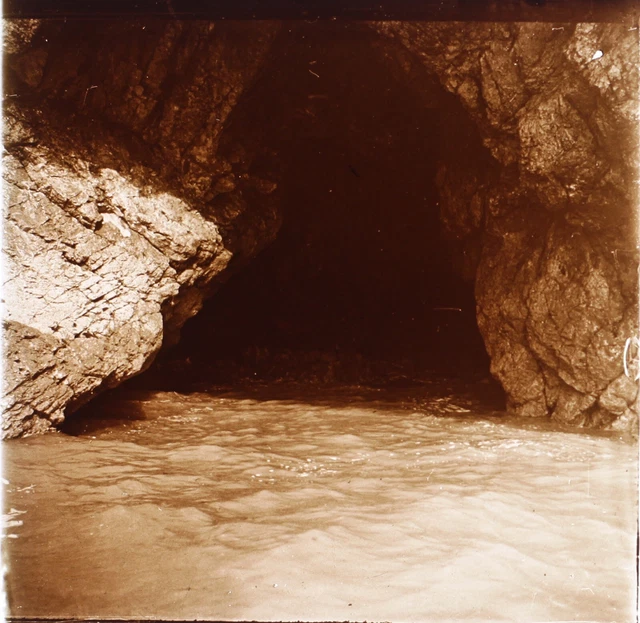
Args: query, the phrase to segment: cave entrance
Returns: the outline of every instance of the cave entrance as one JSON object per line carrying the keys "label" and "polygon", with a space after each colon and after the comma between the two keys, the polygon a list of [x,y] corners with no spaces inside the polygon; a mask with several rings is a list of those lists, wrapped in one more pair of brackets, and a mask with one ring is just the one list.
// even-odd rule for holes
{"label": "cave entrance", "polygon": [[463,252],[441,224],[437,180],[440,165],[490,170],[492,161],[460,104],[423,70],[417,85],[406,72],[406,59],[363,24],[325,22],[287,27],[254,85],[234,109],[223,140],[229,152],[249,146],[260,154],[254,161],[252,173],[277,180],[283,222],[276,240],[248,265],[237,271],[196,317],[184,326],[180,344],[160,358],[156,373],[164,369],[163,384],[176,385],[185,370],[190,382],[230,382],[237,376],[269,380],[298,377],[353,383],[414,380],[435,374],[488,379],[489,360],[476,324],[473,275],[465,274]]}

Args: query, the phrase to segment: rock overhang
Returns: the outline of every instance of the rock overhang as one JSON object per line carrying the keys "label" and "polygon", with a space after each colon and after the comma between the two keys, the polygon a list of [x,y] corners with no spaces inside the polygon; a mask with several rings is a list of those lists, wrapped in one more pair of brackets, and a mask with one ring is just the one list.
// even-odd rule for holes
{"label": "rock overhang", "polygon": [[[42,351],[59,353],[83,342],[73,357],[81,382],[55,362],[41,370],[24,366],[13,387],[20,387],[20,411],[4,420],[9,435],[41,430],[60,418],[66,405],[81,403],[102,387],[116,384],[147,366],[167,334],[174,335],[224,278],[226,265],[236,269],[274,238],[280,225],[276,170],[252,174],[252,164],[262,147],[254,138],[224,131],[289,29],[275,22],[234,24],[144,22],[94,25],[92,38],[70,26],[52,25],[45,38],[31,21],[18,30],[8,58],[19,97],[6,116],[27,129],[9,142],[7,175],[21,198],[9,200],[17,230],[5,239],[10,264],[16,262],[16,298],[5,319],[17,329],[4,331],[10,351],[18,361],[29,331],[44,335]],[[637,168],[637,33],[625,24],[517,23],[470,24],[395,22],[376,22],[357,25],[386,56],[396,75],[404,74],[426,106],[438,89],[453,96],[474,123],[492,161],[491,167],[461,167],[450,161],[440,162],[440,217],[464,260],[464,273],[475,280],[478,319],[495,375],[505,388],[511,409],[522,415],[547,416],[575,424],[632,426],[638,392],[624,375],[621,356],[626,338],[637,334],[637,240],[633,214]],[[155,309],[125,319],[117,297],[98,299],[106,308],[100,322],[89,320],[71,294],[85,289],[80,283],[102,278],[88,262],[95,254],[91,242],[80,259],[68,232],[110,249],[139,240],[143,246],[125,253],[142,261],[140,284],[114,262],[97,262],[118,272],[117,283],[141,296],[127,308],[139,308],[148,275],[174,279],[172,288],[147,288]],[[70,264],[51,272],[66,275],[81,267],[89,270],[79,283],[68,288],[36,265],[48,254]],[[106,341],[90,344],[78,334],[60,334],[69,322],[83,323]],[[43,229],[61,219],[71,224],[44,235],[23,216],[40,210]],[[101,128],[92,139],[75,137],[74,125]],[[20,103],[29,101],[46,114],[27,114]],[[42,250],[16,242],[40,237]],[[26,310],[40,310],[37,318],[22,318]],[[38,288],[24,289],[31,273]],[[134,350],[117,353],[123,341]],[[159,253],[157,264],[150,268],[149,259]],[[64,348],[46,343],[61,338]],[[46,128],[57,118],[57,132]],[[35,382],[58,389],[36,389]],[[249,47],[239,53],[239,40]],[[115,50],[106,45],[117,38]]]}

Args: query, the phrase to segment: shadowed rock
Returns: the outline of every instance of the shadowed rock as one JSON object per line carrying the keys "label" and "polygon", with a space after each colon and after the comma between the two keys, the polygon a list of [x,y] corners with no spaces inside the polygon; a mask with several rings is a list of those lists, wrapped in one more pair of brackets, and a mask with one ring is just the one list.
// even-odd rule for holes
{"label": "shadowed rock", "polygon": [[[296,53],[295,30],[274,22],[221,23],[162,21],[67,23],[10,22],[7,27],[8,105],[5,111],[6,386],[5,436],[44,431],[103,388],[112,387],[147,367],[162,345],[177,341],[180,328],[225,279],[276,237],[282,215],[278,190],[282,157],[270,148],[274,128],[291,114],[317,121],[323,99],[294,109],[260,73]],[[358,34],[370,41],[371,53],[426,106],[446,107],[446,96],[456,98],[487,150],[482,160],[443,147],[437,173],[440,219],[459,274],[475,283],[478,322],[495,376],[505,389],[510,409],[521,415],[553,418],[578,425],[634,427],[638,388],[623,373],[622,354],[626,338],[637,334],[637,239],[633,212],[637,174],[638,32],[623,24],[528,24],[384,22],[359,25]],[[279,111],[259,128],[233,121],[248,107]]]}

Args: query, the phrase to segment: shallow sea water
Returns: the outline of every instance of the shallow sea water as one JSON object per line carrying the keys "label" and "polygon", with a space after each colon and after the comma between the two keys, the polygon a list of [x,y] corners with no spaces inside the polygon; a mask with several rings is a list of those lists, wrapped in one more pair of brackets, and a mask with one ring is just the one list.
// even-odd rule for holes
{"label": "shallow sea water", "polygon": [[71,436],[62,433],[7,442],[4,447],[4,557],[8,570],[6,586],[11,615],[23,617],[93,617],[289,621],[583,621],[630,622],[635,620],[636,575],[637,445],[618,436],[570,432],[503,418],[450,395],[436,394],[422,401],[399,401],[387,390],[345,388],[319,391],[303,400],[294,392],[136,393],[106,402]]}

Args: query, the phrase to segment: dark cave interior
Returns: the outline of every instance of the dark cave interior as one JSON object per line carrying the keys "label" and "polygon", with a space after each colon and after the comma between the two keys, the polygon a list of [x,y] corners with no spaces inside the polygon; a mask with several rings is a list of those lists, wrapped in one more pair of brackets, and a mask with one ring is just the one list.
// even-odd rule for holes
{"label": "dark cave interior", "polygon": [[29,288],[12,281],[13,310],[9,326],[15,397],[6,433],[9,437],[44,432],[99,395],[127,383],[133,388],[185,391],[214,391],[293,381],[303,393],[315,383],[370,387],[437,384],[441,377],[500,384],[507,413],[588,427],[633,426],[637,388],[626,368],[629,340],[637,331],[637,294],[633,208],[637,152],[634,134],[635,34],[620,24],[549,26],[547,22],[285,21],[150,21],[48,22],[46,30],[32,24],[16,24],[7,105],[12,193],[9,261],[16,276],[27,270]]}
{"label": "dark cave interior", "polygon": [[163,387],[193,381],[225,381],[234,375],[270,378],[315,372],[315,378],[352,382],[398,374],[414,378],[434,373],[472,378],[487,378],[489,360],[476,324],[473,280],[462,278],[452,242],[443,236],[435,178],[440,161],[476,167],[490,160],[473,126],[458,103],[437,85],[421,93],[391,69],[368,31],[357,25],[325,23],[289,29],[255,83],[233,111],[226,138],[230,143],[258,141],[263,145],[251,171],[279,176],[278,195],[284,220],[276,240],[248,265],[235,273],[183,329],[180,343],[162,354],[144,379],[153,385],[157,378]]}

